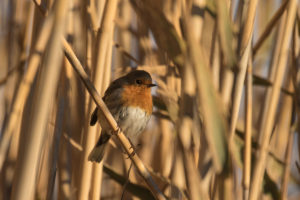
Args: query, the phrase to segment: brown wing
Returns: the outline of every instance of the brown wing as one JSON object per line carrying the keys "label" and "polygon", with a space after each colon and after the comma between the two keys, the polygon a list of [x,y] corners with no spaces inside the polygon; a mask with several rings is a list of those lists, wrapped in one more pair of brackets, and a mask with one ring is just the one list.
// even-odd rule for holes
{"label": "brown wing", "polygon": [[[110,85],[105,92],[103,99],[109,109],[110,109],[116,106],[115,104],[120,102],[113,101],[119,98],[119,94],[118,94],[121,89],[122,89],[121,85],[126,81],[123,76],[122,78],[117,79],[110,84]],[[96,123],[98,119],[97,113],[98,115],[98,108],[97,106],[91,116],[90,123],[91,126],[94,126]],[[114,91],[116,92],[113,92]]]}
{"label": "brown wing", "polygon": [[106,90],[103,98],[104,102],[106,98],[106,97],[113,93],[113,91],[115,91],[119,89],[121,89],[123,84],[127,82],[126,81],[125,77],[121,77],[121,78],[114,80]]}

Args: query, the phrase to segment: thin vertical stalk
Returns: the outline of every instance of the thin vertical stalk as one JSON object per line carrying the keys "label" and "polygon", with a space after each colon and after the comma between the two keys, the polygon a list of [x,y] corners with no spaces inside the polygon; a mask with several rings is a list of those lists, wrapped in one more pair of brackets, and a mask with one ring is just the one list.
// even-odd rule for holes
{"label": "thin vertical stalk", "polygon": [[284,173],[282,181],[281,196],[281,200],[286,200],[288,195],[288,184],[290,173],[290,167],[293,147],[294,137],[294,133],[292,132],[289,133],[288,143],[286,151],[286,158],[284,164]]}
{"label": "thin vertical stalk", "polygon": [[[290,166],[292,154],[293,142],[294,136],[294,132],[291,127],[288,127],[286,132],[287,134],[288,140],[286,148],[284,164],[284,170],[281,187],[281,200],[286,200],[287,198],[288,180],[289,180],[290,172]],[[291,115],[292,109],[293,99],[291,96],[285,95],[283,102],[285,102],[284,105],[285,105],[289,108],[286,111],[289,116],[289,120],[287,120],[288,125],[292,124],[291,123]],[[288,79],[289,84],[288,87],[289,91],[293,90],[293,85],[292,74],[290,71],[289,81]]]}
{"label": "thin vertical stalk", "polygon": [[245,105],[246,109],[245,116],[245,132],[244,145],[245,143],[244,150],[244,158],[243,177],[243,198],[244,200],[248,200],[249,194],[250,179],[251,171],[251,146],[252,126],[252,90],[253,92],[252,85],[252,58],[250,57],[248,66],[247,70],[246,83]]}
{"label": "thin vertical stalk", "polygon": [[104,162],[99,162],[101,163],[94,163],[93,166],[92,172],[93,174],[91,186],[91,198],[88,199],[95,200],[99,200],[101,195],[102,184],[103,170],[103,166]]}
{"label": "thin vertical stalk", "polygon": [[[93,181],[91,186],[92,190],[92,192],[91,199],[96,200],[97,200],[100,198],[101,190],[101,185],[103,173],[102,167],[103,169],[103,162],[101,162],[100,165],[100,167],[98,163],[94,163],[93,166]],[[106,53],[105,66],[107,66],[107,67],[104,68],[104,74],[101,85],[103,87],[101,88],[102,94],[108,86],[110,81],[111,73],[111,68],[109,67],[108,66],[111,66],[112,58],[112,56],[113,38],[111,38],[108,44],[108,48]],[[113,35],[113,33],[114,27],[111,27],[111,35]],[[97,137],[96,140],[98,139]]]}
{"label": "thin vertical stalk", "polygon": [[215,22],[213,35],[212,40],[212,45],[210,59],[210,64],[212,67],[211,71],[212,71],[213,82],[217,91],[219,91],[220,83],[220,56],[219,41],[217,37],[217,22]]}
{"label": "thin vertical stalk", "polygon": [[164,177],[168,177],[172,168],[173,152],[171,149],[173,149],[173,144],[174,142],[172,132],[169,121],[165,119],[161,119],[159,123],[160,123],[161,131],[162,135],[161,136],[161,144],[160,160],[161,158],[160,164],[161,164],[160,168]]}
{"label": "thin vertical stalk", "polygon": [[[270,148],[272,152],[273,153],[279,158],[283,160],[286,159],[286,155],[287,155],[286,151],[282,150],[287,148],[288,141],[289,139],[289,135],[291,131],[290,129],[292,121],[293,109],[292,96],[284,94],[282,94],[282,103],[280,103],[280,107],[277,112],[281,114],[276,118],[276,128],[273,139],[270,142]],[[292,84],[292,69],[290,68],[285,79],[284,83],[286,90],[293,93],[295,91],[294,90],[291,84]],[[290,60],[289,63],[291,63]]]}
{"label": "thin vertical stalk", "polygon": [[[119,51],[116,52],[116,55],[114,60],[115,64],[115,66],[129,66],[130,64],[130,59],[133,59],[136,62],[135,58],[132,57],[129,59],[124,56],[126,55],[131,56],[130,53],[126,53],[131,51],[132,47],[132,40],[133,42],[131,35],[128,31],[124,30],[121,27],[117,29],[116,35],[117,33],[116,41],[121,45],[117,47]],[[129,28],[133,20],[131,9],[129,1],[120,1],[120,7],[119,12],[118,19],[121,19],[122,26]]]}
{"label": "thin vertical stalk", "polygon": [[262,136],[262,142],[257,159],[255,164],[254,169],[253,177],[250,190],[250,200],[256,200],[259,195],[262,183],[263,176],[265,171],[266,164],[266,160],[268,153],[268,146],[270,138],[275,117],[276,109],[279,98],[280,91],[286,65],[287,58],[290,40],[294,23],[295,15],[296,17],[297,4],[297,0],[290,0],[288,5],[287,16],[284,29],[283,38],[281,42],[281,46],[280,51],[277,70],[275,74],[275,78],[272,89],[268,92],[267,96],[269,96],[270,102],[265,108],[266,116],[265,114],[266,119],[264,119],[265,123],[261,127],[259,132]]}
{"label": "thin vertical stalk", "polygon": [[54,15],[54,21],[49,42],[48,43],[48,54],[46,58],[44,67],[41,73],[41,77],[39,86],[35,92],[35,98],[33,108],[31,124],[29,126],[26,138],[27,140],[26,148],[18,155],[17,168],[17,172],[15,175],[15,181],[13,186],[12,199],[29,199],[33,198],[35,187],[35,181],[37,173],[38,162],[40,155],[41,146],[45,133],[45,128],[47,121],[48,114],[50,109],[51,102],[54,96],[61,68],[60,61],[62,57],[61,46],[61,39],[64,30],[65,14],[67,10],[67,0],[63,1],[58,1],[55,6]]}
{"label": "thin vertical stalk", "polygon": [[[110,67],[105,65],[105,59],[107,54],[109,42],[112,38],[112,34],[111,30],[114,25],[114,19],[116,12],[118,0],[111,0],[106,2],[102,19],[101,25],[98,30],[97,43],[95,47],[96,52],[93,55],[92,62],[95,67],[94,78],[94,84],[97,90],[103,93],[102,88],[102,81],[104,77],[104,71],[105,67]],[[95,137],[97,128],[94,126],[89,126],[89,123],[86,123],[85,132],[86,132],[84,140],[82,165],[81,170],[81,184],[79,190],[79,199],[88,199],[89,190],[90,188],[92,168],[92,163],[87,161],[88,156],[92,149],[95,144]],[[88,112],[88,119],[94,109],[93,103],[91,98],[89,105]]]}
{"label": "thin vertical stalk", "polygon": [[236,77],[236,82],[234,86],[233,101],[232,111],[231,115],[230,126],[229,147],[232,152],[231,151],[232,154],[235,149],[234,142],[233,142],[238,116],[241,100],[244,83],[247,66],[250,53],[253,33],[254,21],[256,10],[258,0],[253,0],[249,2],[249,5],[246,20],[241,41],[240,51],[239,70]]}
{"label": "thin vertical stalk", "polygon": [[[65,117],[64,113],[65,111],[65,100],[62,94],[64,92],[60,90],[59,91],[58,100],[56,116],[54,135],[52,147],[52,157],[50,163],[50,170],[49,174],[47,192],[46,199],[49,200],[53,199],[54,185],[57,172],[57,163],[59,155],[59,146],[61,137],[63,130],[63,117]],[[65,88],[61,90],[65,90]],[[64,81],[66,80],[61,80]]]}

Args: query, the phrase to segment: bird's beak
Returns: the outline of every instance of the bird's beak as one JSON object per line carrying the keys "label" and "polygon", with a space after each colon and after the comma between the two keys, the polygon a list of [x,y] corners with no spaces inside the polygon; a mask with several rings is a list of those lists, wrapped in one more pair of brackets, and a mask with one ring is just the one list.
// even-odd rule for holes
{"label": "bird's beak", "polygon": [[147,87],[153,87],[158,85],[152,83],[150,84],[148,84]]}

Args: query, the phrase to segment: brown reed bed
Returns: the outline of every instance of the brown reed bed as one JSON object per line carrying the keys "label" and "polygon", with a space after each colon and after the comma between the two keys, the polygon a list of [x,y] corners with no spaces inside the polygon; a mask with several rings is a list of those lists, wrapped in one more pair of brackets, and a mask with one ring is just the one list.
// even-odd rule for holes
{"label": "brown reed bed", "polygon": [[[77,1],[73,0],[50,1],[22,0],[0,1],[1,14],[0,19],[0,125],[0,199],[213,199],[300,199],[300,191],[299,82],[298,70],[300,65],[300,9],[298,0],[266,1],[251,0],[247,1],[235,0],[230,1],[202,0],[187,1],[129,0]],[[154,111],[150,122],[140,138],[141,145],[133,156],[131,145],[118,126],[101,99],[110,82],[134,68],[146,70],[150,73],[158,86],[153,92]],[[112,140],[104,161],[100,164],[89,162],[87,158],[101,131],[101,125],[89,126],[90,117],[96,105],[103,111],[123,149]]]}

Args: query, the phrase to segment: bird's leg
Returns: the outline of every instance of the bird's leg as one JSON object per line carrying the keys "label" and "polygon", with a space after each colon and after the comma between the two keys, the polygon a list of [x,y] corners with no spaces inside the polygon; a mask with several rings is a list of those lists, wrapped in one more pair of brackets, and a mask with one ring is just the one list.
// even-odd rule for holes
{"label": "bird's leg", "polygon": [[[111,132],[112,135],[116,135],[120,134],[121,130],[121,128],[119,127],[117,127],[117,130]],[[125,152],[122,146],[121,150],[123,154],[127,154],[126,150]],[[131,142],[129,138],[127,139],[129,140],[131,145],[130,149],[133,148],[132,142]],[[130,156],[126,158],[126,159],[130,158]]]}
{"label": "bird's leg", "polygon": [[[129,141],[131,145],[130,149],[133,149],[133,152],[130,153],[126,159],[133,157],[136,153],[136,148],[133,144],[131,140],[128,138]],[[121,132],[121,130],[119,126],[115,132],[114,130],[112,134],[117,135]],[[122,153],[126,154],[128,153],[124,152]]]}
{"label": "bird's leg", "polygon": [[129,141],[131,145],[132,146],[129,148],[134,150],[128,155],[127,159],[131,158],[136,154],[136,150],[137,150],[135,146],[133,145],[132,141],[128,138]]}

